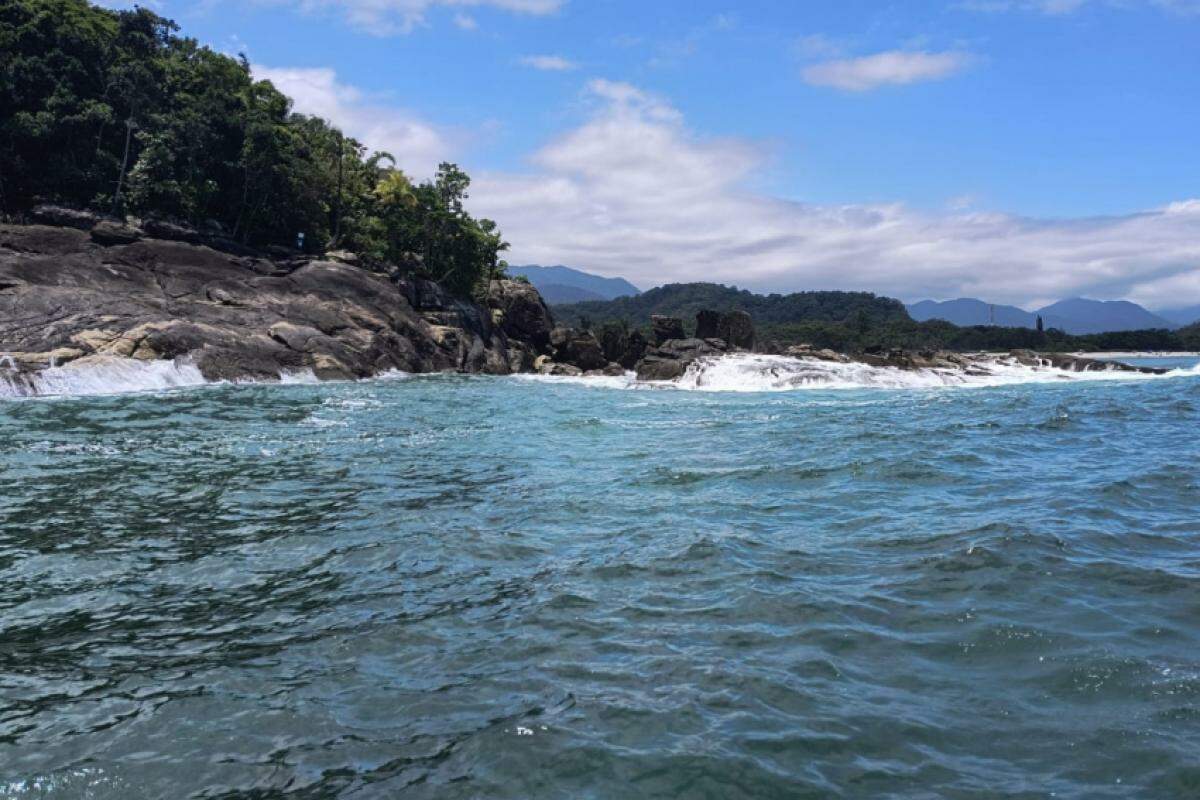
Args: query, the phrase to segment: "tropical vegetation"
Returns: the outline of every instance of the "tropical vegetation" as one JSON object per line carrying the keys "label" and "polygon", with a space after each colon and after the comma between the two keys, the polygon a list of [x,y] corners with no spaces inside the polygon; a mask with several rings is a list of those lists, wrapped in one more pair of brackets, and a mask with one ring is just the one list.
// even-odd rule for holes
{"label": "tropical vegetation", "polygon": [[144,8],[116,11],[96,7],[83,0],[6,0],[0,4],[0,213],[17,218],[39,203],[55,203],[125,216],[153,217],[217,229],[235,241],[255,246],[284,245],[315,251],[346,247],[375,262],[393,262],[441,281],[451,290],[467,295],[503,266],[499,255],[507,248],[494,221],[473,218],[463,207],[471,179],[454,164],[443,163],[432,180],[416,183],[400,170],[391,154],[373,151],[324,120],[293,112],[291,101],[268,81],[256,79],[246,58],[223,55],[178,34],[178,25]]}
{"label": "tropical vegetation", "polygon": [[760,341],[788,345],[804,343],[845,352],[858,352],[894,348],[914,350],[995,351],[1031,349],[1053,352],[1102,351],[1200,351],[1200,324],[1179,330],[1143,330],[1075,336],[1055,329],[1043,330],[981,326],[962,327],[939,320],[915,322],[900,301],[866,293],[829,291],[763,295],[711,283],[670,284],[636,296],[553,307],[559,321],[604,331],[613,325],[647,329],[652,315],[677,316],[692,326],[697,312],[704,308],[720,311],[743,310],[754,316]]}

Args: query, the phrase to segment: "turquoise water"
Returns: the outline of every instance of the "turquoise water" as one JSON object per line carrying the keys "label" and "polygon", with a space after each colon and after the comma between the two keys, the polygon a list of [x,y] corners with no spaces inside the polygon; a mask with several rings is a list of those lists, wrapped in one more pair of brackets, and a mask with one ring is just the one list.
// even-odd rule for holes
{"label": "turquoise water", "polygon": [[1200,796],[1200,379],[1106,381],[947,389],[852,389],[746,394],[615,389],[521,379],[433,377],[354,384],[207,387],[162,394],[0,402],[0,797],[810,798],[1175,798]]}

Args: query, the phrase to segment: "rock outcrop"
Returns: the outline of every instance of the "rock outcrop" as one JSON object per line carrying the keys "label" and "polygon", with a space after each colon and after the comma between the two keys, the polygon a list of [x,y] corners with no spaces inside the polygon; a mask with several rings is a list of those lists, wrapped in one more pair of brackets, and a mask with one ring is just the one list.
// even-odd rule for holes
{"label": "rock outcrop", "polygon": [[686,336],[682,320],[676,317],[672,317],[655,315],[651,317],[651,322],[653,341],[654,346],[658,347],[671,340],[683,340]]}
{"label": "rock outcrop", "polygon": [[690,365],[701,358],[721,355],[727,353],[729,349],[725,342],[717,339],[704,340],[692,338],[665,341],[661,346],[649,349],[644,357],[637,365],[636,369],[639,380],[650,381],[666,381],[676,379],[684,375]]}
{"label": "rock outcrop", "polygon": [[747,312],[738,310],[722,313],[711,310],[702,310],[697,315],[697,324],[695,337],[699,339],[720,339],[733,348],[743,350],[754,350],[756,342],[756,334],[752,317]]}
{"label": "rock outcrop", "polygon": [[[550,315],[535,289],[512,281],[494,281],[485,307],[452,297],[431,281],[391,279],[339,261],[315,259],[291,252],[282,258],[235,255],[183,240],[188,234],[169,231],[170,239],[157,238],[158,227],[135,229],[112,221],[94,220],[91,226],[0,226],[0,356],[9,371],[39,370],[76,361],[116,357],[140,360],[187,359],[208,379],[276,379],[290,371],[310,370],[321,378],[361,378],[392,370],[416,373],[450,371],[502,374],[532,369],[534,358],[549,345]],[[41,217],[61,219],[47,210]]]}
{"label": "rock outcrop", "polygon": [[722,313],[705,309],[697,314],[696,337],[685,338],[681,319],[667,317],[651,317],[656,346],[644,350],[644,354],[635,367],[639,379],[647,381],[668,381],[681,377],[693,363],[700,359],[738,351],[753,350],[755,342],[755,330],[752,318],[744,310]]}

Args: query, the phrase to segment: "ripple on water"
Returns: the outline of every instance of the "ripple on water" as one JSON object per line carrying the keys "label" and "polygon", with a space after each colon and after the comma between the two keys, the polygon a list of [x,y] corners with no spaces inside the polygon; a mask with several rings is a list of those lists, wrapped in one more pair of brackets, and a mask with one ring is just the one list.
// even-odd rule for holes
{"label": "ripple on water", "polygon": [[1200,793],[1195,754],[1200,746],[1200,526],[1196,381],[1169,380],[909,391],[851,389],[759,395],[652,392],[479,378],[436,377],[367,384],[214,387],[165,395],[0,403],[0,796],[29,797],[777,797],[1186,797]]}

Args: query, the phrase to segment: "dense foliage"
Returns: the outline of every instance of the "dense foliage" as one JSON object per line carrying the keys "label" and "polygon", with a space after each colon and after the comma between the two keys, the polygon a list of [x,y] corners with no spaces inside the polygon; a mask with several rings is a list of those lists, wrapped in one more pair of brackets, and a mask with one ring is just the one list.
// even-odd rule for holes
{"label": "dense foliage", "polygon": [[415,186],[386,153],[368,153],[365,147],[321,119],[292,113],[289,99],[268,82],[254,80],[247,60],[225,56],[177,35],[177,25],[145,9],[112,11],[92,6],[85,0],[6,0],[0,4],[0,211],[15,216],[44,201],[116,213],[166,218],[220,229],[242,243],[295,245],[303,232],[306,250],[346,247],[375,260],[405,264],[466,295],[501,265],[497,258],[506,246],[492,221],[474,219],[462,208],[470,179],[453,164],[442,164],[435,179]]}
{"label": "dense foliage", "polygon": [[765,296],[712,283],[668,284],[635,296],[622,297],[609,301],[594,301],[556,307],[556,315],[565,321],[577,323],[582,320],[623,320],[638,326],[648,325],[651,315],[675,316],[690,322],[700,310],[709,309],[722,312],[740,309],[750,313],[760,327],[795,322],[800,320],[851,324],[855,326],[872,326],[891,321],[908,319],[907,310],[899,301],[864,293],[834,292],[807,292],[785,295],[773,294]]}
{"label": "dense foliage", "polygon": [[1043,332],[1032,329],[985,326],[960,327],[941,320],[914,322],[900,301],[854,292],[812,292],[765,296],[710,283],[667,285],[635,297],[554,307],[556,317],[570,324],[592,326],[605,333],[615,325],[647,326],[652,315],[680,316],[691,331],[697,311],[706,308],[722,311],[741,309],[754,316],[761,342],[774,341],[782,345],[804,343],[849,353],[885,348],[901,348],[915,350],[997,351],[1031,349],[1053,352],[1098,351],[1200,351],[1200,324],[1176,331],[1150,330],[1072,336],[1054,328]]}

